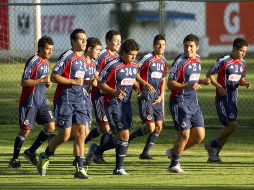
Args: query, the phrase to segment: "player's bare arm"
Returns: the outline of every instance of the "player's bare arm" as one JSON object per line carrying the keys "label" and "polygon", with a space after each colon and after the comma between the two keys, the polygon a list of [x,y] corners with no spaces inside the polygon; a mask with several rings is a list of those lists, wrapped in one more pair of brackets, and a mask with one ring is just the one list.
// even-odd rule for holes
{"label": "player's bare arm", "polygon": [[165,86],[165,78],[162,78],[161,82],[160,91],[161,92],[159,96],[154,100],[152,104],[156,104],[161,103],[162,100],[164,96]]}
{"label": "player's bare arm", "polygon": [[55,82],[59,84],[68,85],[76,85],[81,86],[83,85],[83,81],[85,81],[81,78],[73,79],[69,79],[62,76],[56,73],[52,73],[52,77]]}
{"label": "player's bare arm", "polygon": [[104,90],[106,93],[114,95],[117,99],[122,100],[126,95],[126,93],[122,90],[117,90],[110,87],[105,83],[102,83],[98,81],[98,85],[100,89]]}
{"label": "player's bare arm", "polygon": [[49,76],[45,76],[45,77],[38,79],[22,79],[21,82],[21,86],[34,86],[38,84],[45,83],[45,84],[50,83],[51,83],[50,78]]}
{"label": "player's bare arm", "polygon": [[204,78],[206,79],[201,79],[199,80],[199,84],[206,85],[210,85],[211,83],[211,82],[210,78]]}
{"label": "player's bare arm", "polygon": [[250,82],[245,80],[245,78],[241,78],[239,82],[240,86],[244,86],[249,90],[251,87],[251,83]]}
{"label": "player's bare arm", "polygon": [[210,79],[213,86],[215,86],[221,96],[227,96],[227,94],[226,89],[219,84],[216,79],[214,75],[209,71],[206,75],[206,77]]}
{"label": "player's bare arm", "polygon": [[142,79],[138,73],[137,76],[136,80],[142,84],[144,85],[144,87],[149,91],[147,92],[154,93],[157,91],[152,87],[154,86],[151,85],[147,82]]}
{"label": "player's bare arm", "polygon": [[174,80],[170,79],[168,81],[167,87],[172,90],[177,90],[192,89],[197,90],[201,88],[201,86],[197,83],[186,84],[182,84]]}

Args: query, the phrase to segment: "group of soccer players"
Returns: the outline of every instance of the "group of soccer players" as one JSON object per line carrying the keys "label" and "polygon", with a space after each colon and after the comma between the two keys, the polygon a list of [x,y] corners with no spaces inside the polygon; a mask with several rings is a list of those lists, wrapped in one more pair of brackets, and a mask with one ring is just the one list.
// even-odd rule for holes
{"label": "group of soccer players", "polygon": [[[149,134],[143,150],[139,157],[141,159],[152,159],[149,152],[162,130],[164,117],[162,105],[165,89],[168,63],[164,56],[166,45],[166,38],[161,35],[155,35],[153,42],[153,51],[145,55],[138,61],[135,60],[140,48],[138,44],[134,39],[127,39],[121,45],[121,34],[115,30],[109,30],[106,35],[106,48],[101,51],[102,45],[99,39],[93,37],[87,38],[85,31],[81,29],[76,29],[70,34],[71,48],[61,54],[50,76],[48,59],[52,56],[54,42],[49,36],[43,36],[38,42],[38,53],[27,60],[21,80],[22,90],[19,103],[19,131],[14,143],[14,152],[9,164],[9,168],[17,168],[21,167],[19,156],[22,145],[36,122],[44,126],[32,146],[24,151],[24,156],[32,165],[36,166],[40,175],[45,176],[49,163],[49,158],[54,155],[55,150],[63,143],[73,138],[74,165],[76,169],[74,178],[86,179],[90,178],[84,168],[84,164],[89,165],[93,162],[100,164],[107,164],[103,157],[104,152],[111,149],[115,149],[116,159],[113,175],[129,175],[124,168],[124,160],[130,143],[138,137]],[[183,151],[202,141],[205,137],[204,120],[198,103],[197,92],[203,85],[213,84],[216,88],[216,95],[215,102],[218,116],[224,127],[217,137],[204,144],[208,154],[208,162],[222,162],[219,154],[228,137],[239,127],[237,120],[237,90],[239,86],[245,86],[249,89],[251,84],[244,79],[246,71],[246,64],[243,58],[247,51],[248,43],[242,38],[234,39],[232,52],[218,59],[208,72],[205,79],[200,79],[201,69],[201,61],[197,52],[199,48],[199,39],[196,35],[190,34],[183,39],[183,53],[176,57],[169,72],[167,86],[171,91],[169,102],[169,107],[178,136],[173,148],[166,150],[166,154],[171,161],[168,171],[175,173],[183,172],[179,162]],[[132,124],[131,96],[133,90],[137,93],[140,117],[146,127],[141,127],[130,133],[130,128]],[[57,83],[54,99],[54,114],[52,114],[45,97],[45,89],[51,87],[52,82]],[[100,144],[92,143],[84,160],[84,146],[88,142],[101,135]],[[36,157],[36,151],[45,140],[50,140],[45,151],[39,154],[39,161]],[[98,126],[92,128],[92,108],[93,108]],[[56,135],[52,135],[55,129],[55,123],[59,131]],[[214,74],[218,75],[216,80]]]}

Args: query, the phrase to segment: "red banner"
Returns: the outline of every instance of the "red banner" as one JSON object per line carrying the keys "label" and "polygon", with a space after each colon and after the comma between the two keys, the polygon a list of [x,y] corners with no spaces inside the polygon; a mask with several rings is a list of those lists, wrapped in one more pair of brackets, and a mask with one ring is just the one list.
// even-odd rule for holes
{"label": "red banner", "polygon": [[208,2],[206,5],[206,32],[209,39],[209,45],[219,45],[232,44],[233,40],[238,37],[242,37],[246,39],[249,44],[254,44],[254,21],[251,19],[254,18],[254,2],[237,2],[225,3],[217,2],[219,3]]}
{"label": "red banner", "polygon": [[[0,49],[8,49],[9,47],[9,22],[8,18],[9,20],[8,10],[8,6],[0,6]],[[0,0],[0,3],[8,3],[8,0]]]}

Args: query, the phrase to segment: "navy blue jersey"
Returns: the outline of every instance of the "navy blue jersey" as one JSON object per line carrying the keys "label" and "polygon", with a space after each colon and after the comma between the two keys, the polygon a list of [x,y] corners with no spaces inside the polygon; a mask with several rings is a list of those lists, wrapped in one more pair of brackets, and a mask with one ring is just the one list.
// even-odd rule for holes
{"label": "navy blue jersey", "polygon": [[[220,85],[226,89],[227,93],[227,97],[232,100],[236,101],[237,95],[237,91],[239,84],[240,79],[245,77],[246,73],[246,64],[244,60],[242,59],[233,59],[230,54],[229,54],[217,59],[216,63],[211,67],[209,71],[213,74],[217,73],[217,81]],[[217,89],[216,92],[216,96],[219,96],[219,93]]]}
{"label": "navy blue jersey", "polygon": [[[175,80],[179,83],[184,84],[192,84],[199,81],[201,70],[201,64],[199,55],[196,55],[196,58],[189,58],[184,55],[185,54],[179,54],[181,55],[177,56],[173,63],[173,65],[171,70],[169,74],[169,79]],[[171,90],[172,92],[171,91],[170,99],[174,98],[174,97],[179,101],[188,103],[197,102],[197,97],[196,90],[192,89],[187,89],[185,90]]]}
{"label": "navy blue jersey", "polygon": [[162,79],[166,76],[167,64],[166,60],[164,57],[158,58],[157,59],[153,53],[150,53],[141,58],[140,62],[139,60],[140,68],[140,77],[145,81],[152,85],[153,87],[156,91],[156,93],[149,93],[146,88],[144,88],[143,84],[140,84],[140,88],[142,91],[142,97],[146,99],[146,100],[150,100],[152,101],[156,99],[161,93],[161,89]]}
{"label": "navy blue jersey", "polygon": [[[84,78],[86,69],[85,58],[82,54],[82,56],[77,56],[72,50],[68,50],[61,55],[53,70],[53,71],[62,76],[66,78],[71,79]],[[58,84],[56,89],[54,98],[54,102],[59,100],[63,102],[74,104],[79,104],[84,101],[81,100],[84,98],[83,90],[82,86],[74,85],[66,85]]]}
{"label": "navy blue jersey", "polygon": [[[110,87],[117,90],[121,90],[125,91],[126,95],[124,99],[120,101],[126,102],[129,101],[131,97],[132,87],[136,79],[137,74],[138,72],[139,64],[137,63],[128,63],[124,64],[120,59],[115,59],[107,64],[100,74],[99,79],[102,83],[105,83]],[[110,100],[115,97],[111,94],[107,94],[107,92],[104,96],[104,100],[107,104]]]}
{"label": "navy blue jersey", "polygon": [[[22,79],[23,79],[27,80],[32,79],[34,80],[42,78],[48,75],[49,73],[49,64],[48,60],[44,59],[43,59],[37,55],[34,55],[27,60],[22,77]],[[38,105],[42,104],[44,100],[45,96],[45,90],[46,88],[45,83],[41,83],[34,86],[23,86],[19,102],[20,105],[25,106],[32,107],[35,103]]]}
{"label": "navy blue jersey", "polygon": [[[96,64],[97,64],[95,60],[92,59],[91,62],[86,62],[86,65],[84,78],[85,80],[89,80],[95,77],[96,71]],[[83,88],[87,91],[85,92],[91,93],[92,87],[92,85],[88,84],[90,85],[85,85],[84,83]]]}

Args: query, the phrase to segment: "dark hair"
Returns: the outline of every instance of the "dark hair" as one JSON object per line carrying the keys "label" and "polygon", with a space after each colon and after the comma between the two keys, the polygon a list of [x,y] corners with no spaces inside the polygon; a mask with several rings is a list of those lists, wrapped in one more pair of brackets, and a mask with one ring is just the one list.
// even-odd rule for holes
{"label": "dark hair", "polygon": [[54,43],[51,37],[46,35],[42,37],[41,37],[38,42],[38,53],[41,48],[43,49],[44,48],[46,44],[53,45],[54,45]]}
{"label": "dark hair", "polygon": [[80,28],[76,28],[78,29],[74,29],[70,35],[71,46],[72,44],[72,40],[75,40],[76,38],[76,34],[81,33],[86,34],[85,30],[84,30]]}
{"label": "dark hair", "polygon": [[105,39],[107,43],[108,39],[109,41],[113,39],[113,36],[118,35],[122,36],[121,35],[121,33],[119,31],[115,30],[109,30],[106,34]]}
{"label": "dark hair", "polygon": [[237,49],[239,49],[245,46],[249,47],[248,46],[248,42],[243,38],[236,38],[233,43],[233,47]]}
{"label": "dark hair", "polygon": [[120,56],[123,52],[128,53],[131,51],[139,51],[139,46],[137,42],[133,39],[127,39],[122,45],[120,51]]}
{"label": "dark hair", "polygon": [[97,38],[91,37],[87,39],[87,43],[85,51],[86,53],[88,49],[90,46],[93,50],[97,45],[102,46],[102,45],[99,39]]}
{"label": "dark hair", "polygon": [[199,39],[196,35],[192,34],[187,35],[184,39],[183,42],[184,45],[185,42],[194,41],[197,46],[199,45]]}
{"label": "dark hair", "polygon": [[154,46],[158,41],[162,40],[166,41],[165,37],[163,35],[159,34],[160,35],[156,35],[154,38],[153,43]]}

